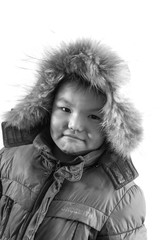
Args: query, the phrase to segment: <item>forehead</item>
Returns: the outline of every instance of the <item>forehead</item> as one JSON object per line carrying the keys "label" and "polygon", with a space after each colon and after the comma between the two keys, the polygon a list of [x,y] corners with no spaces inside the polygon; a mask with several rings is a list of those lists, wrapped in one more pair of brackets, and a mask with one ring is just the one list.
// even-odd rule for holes
{"label": "forehead", "polygon": [[65,83],[61,85],[56,94],[55,101],[65,101],[71,104],[79,104],[80,106],[84,106],[92,108],[102,108],[104,105],[106,101],[106,97],[102,94],[97,91],[95,91],[91,88],[85,88],[83,85],[82,87],[73,82],[68,82],[70,83]]}

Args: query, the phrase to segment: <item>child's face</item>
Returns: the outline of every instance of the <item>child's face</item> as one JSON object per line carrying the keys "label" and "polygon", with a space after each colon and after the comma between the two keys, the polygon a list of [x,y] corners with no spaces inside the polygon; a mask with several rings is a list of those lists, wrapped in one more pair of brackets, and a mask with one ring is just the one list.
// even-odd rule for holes
{"label": "child's face", "polygon": [[57,93],[53,104],[53,108],[51,118],[51,124],[50,126],[51,136],[53,140],[60,150],[67,154],[74,155],[78,155],[87,153],[100,147],[104,141],[104,137],[101,130],[100,131],[100,126],[102,115],[100,112],[105,103],[103,95],[96,96],[94,92],[90,91],[77,90],[73,83],[66,83],[61,86]]}

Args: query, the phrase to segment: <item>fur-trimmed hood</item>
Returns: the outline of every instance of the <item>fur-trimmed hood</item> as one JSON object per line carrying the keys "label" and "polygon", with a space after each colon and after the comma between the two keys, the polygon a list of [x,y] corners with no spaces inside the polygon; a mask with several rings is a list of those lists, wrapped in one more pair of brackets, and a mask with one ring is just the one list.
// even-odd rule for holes
{"label": "fur-trimmed hood", "polygon": [[119,154],[125,157],[129,155],[132,150],[136,147],[140,140],[142,134],[141,123],[139,114],[131,103],[119,96],[119,89],[124,82],[128,80],[129,76],[128,71],[128,67],[122,59],[109,48],[100,44],[100,43],[89,40],[79,40],[69,44],[63,44],[58,50],[52,50],[48,53],[46,55],[40,64],[38,72],[38,80],[28,95],[27,95],[16,105],[14,109],[9,112],[4,116],[8,126],[14,126],[21,130],[30,130],[39,127],[43,128],[48,123],[50,116],[55,88],[62,79],[69,74],[74,73],[82,77],[92,85],[96,86],[104,92],[107,96],[107,102],[104,107],[103,111],[104,113],[103,126],[106,136],[107,142],[109,142],[112,148]]}

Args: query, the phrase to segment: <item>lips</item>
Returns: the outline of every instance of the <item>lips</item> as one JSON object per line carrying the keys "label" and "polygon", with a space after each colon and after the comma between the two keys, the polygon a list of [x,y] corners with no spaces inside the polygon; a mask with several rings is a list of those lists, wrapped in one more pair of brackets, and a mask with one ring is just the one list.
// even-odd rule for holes
{"label": "lips", "polygon": [[75,135],[71,134],[65,134],[62,136],[66,137],[78,140],[83,141],[85,140]]}

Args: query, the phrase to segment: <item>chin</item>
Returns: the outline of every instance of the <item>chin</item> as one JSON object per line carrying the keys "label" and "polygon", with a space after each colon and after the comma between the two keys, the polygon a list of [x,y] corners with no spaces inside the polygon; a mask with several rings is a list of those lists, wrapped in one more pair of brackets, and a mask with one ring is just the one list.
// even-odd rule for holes
{"label": "chin", "polygon": [[62,149],[63,152],[68,155],[75,155],[75,156],[83,154],[87,152],[86,150],[74,149]]}
{"label": "chin", "polygon": [[76,151],[65,149],[63,150],[62,150],[65,154],[70,155],[79,155],[80,152],[78,151]]}
{"label": "chin", "polygon": [[78,154],[82,152],[86,150],[84,148],[79,146],[75,146],[72,142],[72,144],[70,143],[68,144],[64,143],[66,144],[61,144],[61,146],[59,146],[61,150],[65,153],[69,155],[80,155]]}
{"label": "chin", "polygon": [[82,156],[87,154],[92,151],[90,150],[80,150],[82,151],[78,150],[80,151],[70,151],[66,152],[66,154],[76,156],[80,156],[81,155]]}

